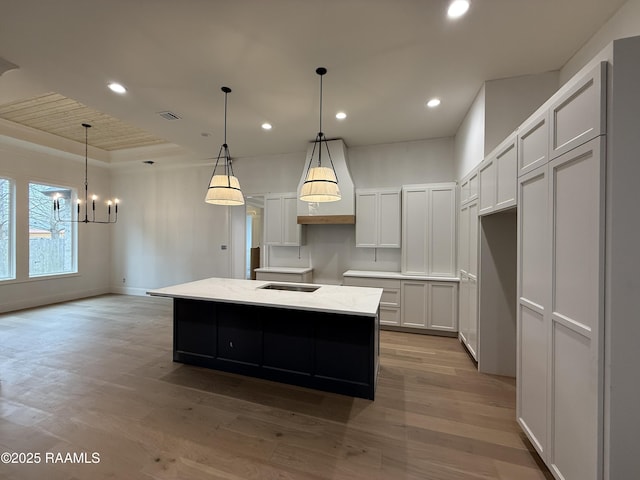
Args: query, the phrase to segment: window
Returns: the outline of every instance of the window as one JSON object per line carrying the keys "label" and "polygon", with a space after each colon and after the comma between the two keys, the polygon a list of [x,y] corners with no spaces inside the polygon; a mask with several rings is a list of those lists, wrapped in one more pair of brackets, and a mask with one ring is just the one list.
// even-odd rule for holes
{"label": "window", "polygon": [[75,192],[69,188],[33,183],[29,183],[29,277],[77,272],[76,251],[75,223],[55,220],[53,207],[54,199],[58,199],[59,205],[59,215],[61,219],[69,220],[73,218],[72,204]]}
{"label": "window", "polygon": [[15,279],[14,258],[14,238],[13,205],[13,182],[6,178],[0,178],[0,280]]}

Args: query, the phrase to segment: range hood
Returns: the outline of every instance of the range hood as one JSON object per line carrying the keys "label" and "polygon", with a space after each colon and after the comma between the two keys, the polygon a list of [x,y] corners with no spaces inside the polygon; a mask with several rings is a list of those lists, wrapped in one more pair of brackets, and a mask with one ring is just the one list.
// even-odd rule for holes
{"label": "range hood", "polygon": [[[297,224],[355,224],[355,188],[347,164],[346,147],[341,138],[327,141],[328,146],[336,173],[341,194],[341,200],[333,202],[319,203],[311,203],[298,200],[297,219]],[[312,142],[309,146],[304,167],[298,187],[298,193],[304,182],[313,151],[314,143]],[[323,165],[329,165],[329,158],[323,155]]]}

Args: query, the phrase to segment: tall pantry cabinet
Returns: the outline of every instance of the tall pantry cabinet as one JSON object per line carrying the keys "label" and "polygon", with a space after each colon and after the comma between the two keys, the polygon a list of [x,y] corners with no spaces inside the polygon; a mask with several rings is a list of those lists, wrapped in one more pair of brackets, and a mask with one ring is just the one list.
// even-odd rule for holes
{"label": "tall pantry cabinet", "polygon": [[478,348],[478,307],[477,303],[478,293],[478,187],[479,183],[478,170],[476,169],[469,174],[462,180],[460,185],[459,236],[458,240],[460,289],[459,298],[459,338],[469,351],[474,359],[478,360],[477,354]]}
{"label": "tall pantry cabinet", "polygon": [[517,420],[556,478],[567,480],[602,479],[603,445],[603,367],[604,295],[605,169],[607,63],[602,62],[584,77],[555,95],[518,130],[519,143],[518,292]]}

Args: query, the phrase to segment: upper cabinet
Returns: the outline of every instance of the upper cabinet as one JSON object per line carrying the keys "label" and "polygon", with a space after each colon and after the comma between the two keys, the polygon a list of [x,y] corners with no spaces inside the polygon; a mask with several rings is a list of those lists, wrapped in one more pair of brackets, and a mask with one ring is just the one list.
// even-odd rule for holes
{"label": "upper cabinet", "polygon": [[414,185],[403,186],[402,195],[402,272],[406,274],[446,277],[456,277],[456,272],[456,187],[454,183],[444,183],[442,184]]}
{"label": "upper cabinet", "polygon": [[264,231],[264,244],[275,246],[299,246],[304,244],[304,238],[302,226],[297,223],[297,192],[285,193],[265,195],[265,199],[264,220],[265,224]]}
{"label": "upper cabinet", "polygon": [[356,189],[356,247],[382,248],[401,248],[401,197],[399,189]]}
{"label": "upper cabinet", "polygon": [[517,180],[517,142],[515,132],[499,145],[480,165],[478,170],[479,192],[479,214],[483,215],[499,211],[516,205]]}
{"label": "upper cabinet", "polygon": [[571,88],[552,102],[549,109],[550,125],[550,133],[549,143],[550,159],[553,159],[590,140],[606,133],[606,80],[607,64],[603,61]]}
{"label": "upper cabinet", "polygon": [[518,148],[518,176],[521,176],[547,163],[549,159],[548,149],[549,147],[549,123],[548,112],[545,108],[543,112],[533,116],[522,124],[519,128],[517,136]]}

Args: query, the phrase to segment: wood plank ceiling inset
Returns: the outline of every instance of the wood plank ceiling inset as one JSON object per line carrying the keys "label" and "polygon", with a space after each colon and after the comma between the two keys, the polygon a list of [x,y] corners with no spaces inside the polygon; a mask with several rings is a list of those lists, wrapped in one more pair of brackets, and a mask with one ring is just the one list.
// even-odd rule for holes
{"label": "wood plank ceiling inset", "polygon": [[166,141],[141,129],[127,124],[115,118],[86,106],[76,101],[55,93],[48,93],[43,95],[2,105],[0,105],[0,118],[82,143],[85,141],[85,134],[81,124],[88,123],[93,127],[89,134],[89,145],[108,151],[167,143]]}

